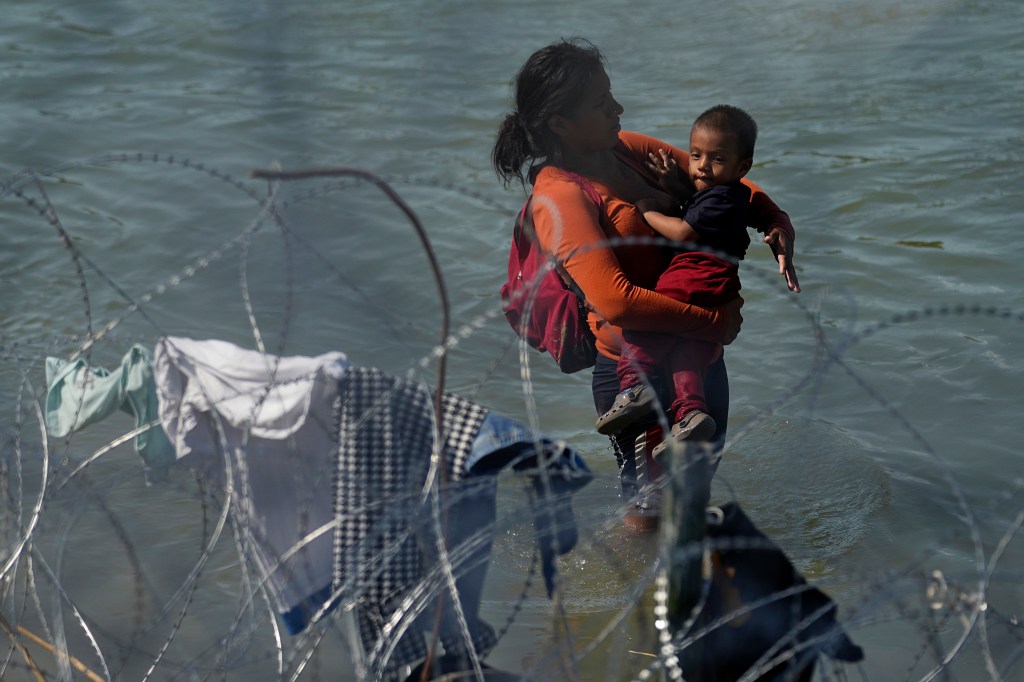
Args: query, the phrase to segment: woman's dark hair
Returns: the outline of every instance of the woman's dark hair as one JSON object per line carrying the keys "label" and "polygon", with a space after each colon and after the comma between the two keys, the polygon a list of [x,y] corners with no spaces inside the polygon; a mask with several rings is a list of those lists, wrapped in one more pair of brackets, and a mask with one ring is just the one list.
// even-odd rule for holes
{"label": "woman's dark hair", "polygon": [[523,168],[528,160],[532,166],[539,159],[558,165],[562,149],[558,140],[546,125],[550,117],[556,115],[570,115],[593,77],[604,64],[604,57],[594,45],[582,38],[572,38],[549,45],[534,52],[523,65],[513,81],[515,109],[506,115],[498,130],[491,156],[496,173],[506,188],[515,178],[525,186],[529,173]]}

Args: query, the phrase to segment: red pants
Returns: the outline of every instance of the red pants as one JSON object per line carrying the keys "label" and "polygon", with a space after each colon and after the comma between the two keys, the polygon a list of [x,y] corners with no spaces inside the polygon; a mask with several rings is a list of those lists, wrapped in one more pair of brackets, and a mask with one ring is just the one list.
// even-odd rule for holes
{"label": "red pants", "polygon": [[[623,330],[623,343],[617,371],[621,390],[641,383],[642,377],[664,372],[671,376],[675,397],[671,407],[676,422],[692,410],[709,411],[704,396],[704,381],[707,368],[721,353],[722,345],[698,341],[668,334]],[[707,308],[720,306],[739,295],[740,285],[737,266],[716,256],[701,252],[685,252],[674,257],[669,266],[659,278],[655,290],[675,300]]]}

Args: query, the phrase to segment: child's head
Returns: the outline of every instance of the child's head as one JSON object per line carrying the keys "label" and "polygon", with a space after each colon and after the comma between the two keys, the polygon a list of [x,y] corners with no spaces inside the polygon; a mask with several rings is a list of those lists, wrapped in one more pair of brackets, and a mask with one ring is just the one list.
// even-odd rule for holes
{"label": "child's head", "polygon": [[717,105],[707,110],[698,117],[691,128],[689,173],[698,190],[734,182],[743,177],[751,168],[758,127],[752,117],[740,108],[729,105]]}

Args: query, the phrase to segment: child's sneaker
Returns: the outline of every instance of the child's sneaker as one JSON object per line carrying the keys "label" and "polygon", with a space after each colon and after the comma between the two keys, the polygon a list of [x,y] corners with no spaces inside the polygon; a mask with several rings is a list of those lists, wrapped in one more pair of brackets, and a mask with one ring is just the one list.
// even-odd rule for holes
{"label": "child's sneaker", "polygon": [[618,394],[609,410],[597,418],[596,422],[597,432],[606,435],[616,433],[653,411],[656,397],[654,391],[645,384],[639,384],[623,391]]}
{"label": "child's sneaker", "polygon": [[686,440],[697,441],[708,441],[714,436],[717,430],[717,425],[711,416],[699,410],[694,410],[685,415],[680,421],[674,424],[668,437],[652,449],[651,455],[657,459],[669,446],[669,438],[679,443]]}

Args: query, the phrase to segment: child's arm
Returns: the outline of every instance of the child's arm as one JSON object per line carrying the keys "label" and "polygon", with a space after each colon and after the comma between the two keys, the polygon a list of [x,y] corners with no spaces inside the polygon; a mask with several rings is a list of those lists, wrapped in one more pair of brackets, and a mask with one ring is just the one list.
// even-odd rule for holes
{"label": "child's arm", "polygon": [[694,242],[699,241],[699,235],[684,219],[666,214],[659,202],[649,199],[642,199],[636,202],[636,206],[650,226],[659,234],[669,239],[684,242]]}
{"label": "child's arm", "polygon": [[751,218],[750,225],[765,235],[764,242],[770,246],[779,264],[780,274],[784,275],[789,289],[794,292],[801,292],[793,260],[793,245],[795,238],[795,232],[788,214],[782,211],[755,183],[744,177],[741,181],[751,189],[750,205],[751,209]]}

